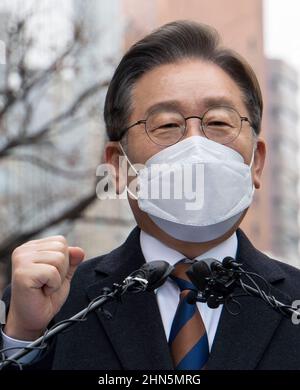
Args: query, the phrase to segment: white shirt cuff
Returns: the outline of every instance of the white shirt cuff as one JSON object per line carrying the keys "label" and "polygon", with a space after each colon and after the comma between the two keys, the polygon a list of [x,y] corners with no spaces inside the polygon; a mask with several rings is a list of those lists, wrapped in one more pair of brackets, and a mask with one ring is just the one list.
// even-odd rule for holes
{"label": "white shirt cuff", "polygon": [[[4,333],[2,329],[1,328],[2,344],[2,349],[10,348],[14,348],[16,349],[11,349],[5,352],[4,353],[4,354],[6,358],[10,358],[12,355],[20,350],[20,348],[23,348],[29,345],[32,341],[25,341],[12,338],[8,336]],[[32,363],[35,358],[37,357],[40,352],[39,350],[34,350],[31,352],[19,359],[20,364],[28,364]]]}

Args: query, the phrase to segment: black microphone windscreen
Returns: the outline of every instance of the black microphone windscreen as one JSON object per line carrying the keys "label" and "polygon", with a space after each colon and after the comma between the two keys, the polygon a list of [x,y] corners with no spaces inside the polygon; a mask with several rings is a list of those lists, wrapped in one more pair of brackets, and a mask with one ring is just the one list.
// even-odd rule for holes
{"label": "black microphone windscreen", "polygon": [[138,270],[135,276],[140,276],[145,278],[148,282],[147,291],[152,291],[156,289],[162,285],[166,280],[172,271],[173,271],[174,267],[169,264],[168,262],[160,260],[156,260],[158,261],[154,261],[146,263]]}
{"label": "black microphone windscreen", "polygon": [[206,258],[208,259],[203,259],[194,263],[186,272],[189,278],[194,285],[201,291],[205,290],[205,289],[207,285],[207,278],[211,276],[211,264],[212,264],[217,261],[216,260],[212,258]]}
{"label": "black microphone windscreen", "polygon": [[235,262],[235,259],[229,256],[228,256],[224,258],[222,262],[223,266],[226,268],[232,268],[232,266]]}

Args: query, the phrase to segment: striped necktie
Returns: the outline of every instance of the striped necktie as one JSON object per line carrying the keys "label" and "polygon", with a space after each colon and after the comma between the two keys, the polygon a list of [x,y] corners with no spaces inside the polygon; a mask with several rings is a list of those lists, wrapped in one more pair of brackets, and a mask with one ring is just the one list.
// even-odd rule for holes
{"label": "striped necktie", "polygon": [[180,299],[173,321],[170,332],[169,343],[175,369],[182,370],[197,370],[204,369],[209,356],[209,350],[207,334],[202,318],[196,304],[191,304],[187,302],[187,296],[191,290],[197,290],[191,282],[186,274],[186,270],[191,266],[191,260],[184,259],[175,264],[175,268],[170,277],[173,279],[180,289]]}

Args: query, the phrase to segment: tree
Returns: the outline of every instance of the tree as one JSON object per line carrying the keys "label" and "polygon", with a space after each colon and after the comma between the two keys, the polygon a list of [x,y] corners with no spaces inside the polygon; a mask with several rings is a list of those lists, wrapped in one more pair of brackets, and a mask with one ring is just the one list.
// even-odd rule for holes
{"label": "tree", "polygon": [[85,36],[81,25],[77,21],[72,22],[70,37],[46,66],[37,66],[32,59],[36,44],[31,28],[32,19],[36,15],[32,11],[21,17],[9,20],[6,29],[6,65],[0,65],[0,251],[0,264],[8,264],[13,249],[28,240],[36,237],[50,228],[69,221],[73,221],[82,217],[87,209],[97,198],[96,191],[96,166],[101,162],[100,103],[101,92],[106,88],[108,82],[101,77],[101,69],[95,69],[95,80],[91,83],[87,81],[83,58],[88,58],[89,47],[92,43]]}

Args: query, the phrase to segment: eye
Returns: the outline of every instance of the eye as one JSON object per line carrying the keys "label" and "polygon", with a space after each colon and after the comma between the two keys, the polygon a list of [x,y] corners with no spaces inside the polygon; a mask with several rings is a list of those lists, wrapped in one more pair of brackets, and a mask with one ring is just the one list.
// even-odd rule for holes
{"label": "eye", "polygon": [[175,129],[173,128],[177,129],[181,127],[180,126],[178,123],[172,122],[168,122],[170,123],[164,123],[157,125],[153,128],[152,127],[151,131],[162,130]]}
{"label": "eye", "polygon": [[232,124],[228,122],[219,121],[217,120],[213,120],[215,121],[211,121],[206,124],[206,126],[217,127],[232,127]]}
{"label": "eye", "polygon": [[180,126],[179,124],[174,122],[169,122],[171,123],[165,123],[160,126],[162,128],[169,128],[180,127]]}

